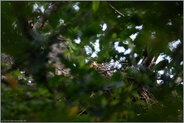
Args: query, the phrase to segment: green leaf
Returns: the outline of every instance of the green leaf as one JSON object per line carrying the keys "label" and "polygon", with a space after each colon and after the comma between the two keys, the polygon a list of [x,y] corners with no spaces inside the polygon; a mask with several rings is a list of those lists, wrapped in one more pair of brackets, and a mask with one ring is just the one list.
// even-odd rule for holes
{"label": "green leaf", "polygon": [[12,72],[18,77],[21,78],[23,77],[23,74],[18,70],[16,70]]}
{"label": "green leaf", "polygon": [[100,1],[93,1],[92,4],[92,8],[95,13],[97,11],[99,7]]}

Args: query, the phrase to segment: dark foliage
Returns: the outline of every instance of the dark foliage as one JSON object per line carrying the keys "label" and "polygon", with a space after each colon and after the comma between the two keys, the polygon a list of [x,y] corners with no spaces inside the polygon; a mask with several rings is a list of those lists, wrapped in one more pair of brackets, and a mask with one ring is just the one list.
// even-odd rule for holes
{"label": "dark foliage", "polygon": [[[73,1],[63,2],[8,2],[3,1],[1,4],[1,40],[1,122],[10,121],[44,122],[55,121],[59,122],[64,121],[101,121],[112,122],[119,121],[132,122],[137,121],[141,122],[154,121],[164,122],[171,121],[183,121],[183,46],[183,1],[165,2],[136,2],[130,1],[122,2],[118,1],[108,2],[103,1],[81,2]],[[132,39],[133,34],[137,35]],[[121,52],[117,49],[121,47]]]}

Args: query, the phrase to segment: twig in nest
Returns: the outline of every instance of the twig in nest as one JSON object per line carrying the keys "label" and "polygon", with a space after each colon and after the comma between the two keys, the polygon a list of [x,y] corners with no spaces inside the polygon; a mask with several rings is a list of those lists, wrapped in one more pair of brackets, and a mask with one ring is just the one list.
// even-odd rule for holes
{"label": "twig in nest", "polygon": [[85,109],[79,113],[78,116],[82,115],[87,109]]}

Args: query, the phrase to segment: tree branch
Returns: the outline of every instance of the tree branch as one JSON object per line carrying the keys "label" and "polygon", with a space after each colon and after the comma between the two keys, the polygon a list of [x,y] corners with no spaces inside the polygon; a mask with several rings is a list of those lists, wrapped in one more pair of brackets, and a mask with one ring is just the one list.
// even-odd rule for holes
{"label": "tree branch", "polygon": [[109,5],[110,7],[121,16],[124,17],[124,14],[123,14],[119,11],[113,6],[110,4]]}
{"label": "tree branch", "polygon": [[60,8],[63,2],[54,2],[52,6],[42,14],[42,15],[35,24],[34,27],[35,30],[39,28],[40,28],[44,27],[45,23],[50,15],[57,11],[59,8],[59,6]]}
{"label": "tree branch", "polygon": [[45,23],[48,19],[49,16],[58,10],[58,9],[62,4],[64,2],[53,2],[53,5],[41,15],[37,22],[32,26],[33,25],[29,25],[29,21],[30,19],[24,14],[23,16],[22,11],[24,11],[26,9],[30,9],[31,12],[31,9],[27,7],[27,2],[16,2],[12,3],[12,4],[14,8],[17,13],[16,14],[18,21],[20,25],[20,27],[24,36],[28,39],[32,41],[37,41],[41,42],[45,39],[43,37],[39,32],[38,34],[37,29],[42,28],[44,27]]}

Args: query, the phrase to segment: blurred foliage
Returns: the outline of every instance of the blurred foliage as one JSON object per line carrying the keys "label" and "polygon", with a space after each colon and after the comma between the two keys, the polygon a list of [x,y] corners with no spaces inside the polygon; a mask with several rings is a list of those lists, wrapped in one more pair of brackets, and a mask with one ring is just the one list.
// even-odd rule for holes
{"label": "blurred foliage", "polygon": [[[181,83],[183,80],[183,47],[183,1],[165,2],[149,2],[127,1],[123,2],[119,1],[107,2],[103,1],[83,2],[72,1],[64,2],[8,2],[3,1],[1,4],[1,52],[6,54],[14,59],[13,64],[9,64],[10,59],[1,55],[1,60],[2,77],[6,76],[6,83],[2,78],[1,88],[1,121],[8,121],[12,120],[33,122],[50,121],[54,122],[69,121],[97,121],[114,122],[118,121],[133,122],[137,121],[141,122],[154,121],[164,122],[171,121],[183,121],[183,87]],[[70,69],[70,76],[56,75],[47,77],[49,72],[54,72],[54,68],[47,65],[48,61],[48,54],[50,51],[49,47],[56,41],[58,35],[65,37],[68,42],[67,51],[59,55],[60,61],[65,67]],[[29,38],[30,33],[26,24],[26,20],[32,19],[35,24],[41,16],[45,17],[44,13],[55,3],[59,3],[59,7],[56,11],[47,16],[43,29],[36,29],[37,33],[43,38],[43,43]],[[147,67],[139,63],[144,58],[143,51],[147,46],[148,59],[161,55],[165,55],[162,61],[152,67]],[[119,68],[110,68],[110,61],[118,61],[122,59],[124,61]],[[114,46],[116,42],[126,50],[122,52],[118,52]],[[180,43],[176,46],[170,47],[170,44],[178,40]],[[97,51],[94,45],[97,40],[99,41],[99,51]],[[131,37],[131,35],[136,33],[138,34],[134,41]],[[64,58],[69,52],[70,60]],[[92,50],[88,54],[85,46]],[[161,84],[156,83],[158,80],[162,80]],[[96,57],[91,56],[96,51]],[[148,97],[142,97],[146,92]],[[158,73],[162,70],[163,74]],[[77,44],[76,40],[80,40]],[[96,63],[91,67],[92,63]],[[109,68],[112,72],[110,74]]]}

